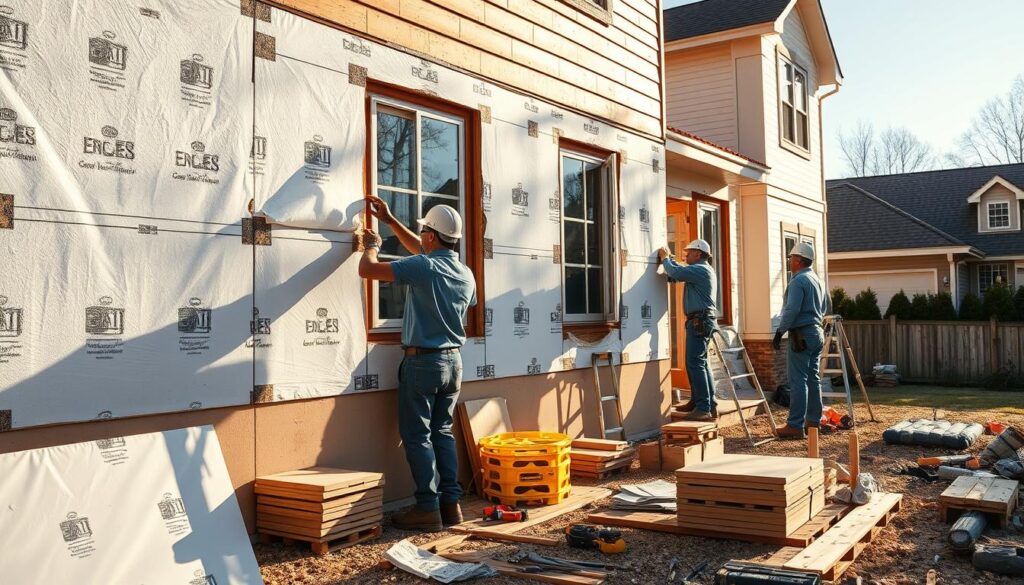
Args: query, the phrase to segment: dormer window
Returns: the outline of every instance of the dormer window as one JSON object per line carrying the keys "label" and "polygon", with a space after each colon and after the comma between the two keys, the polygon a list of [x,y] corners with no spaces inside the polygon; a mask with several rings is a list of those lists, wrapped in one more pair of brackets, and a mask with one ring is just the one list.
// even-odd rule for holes
{"label": "dormer window", "polygon": [[991,202],[987,204],[988,229],[1006,229],[1011,227],[1010,220],[1010,206],[1008,201],[1002,201],[1000,202]]}

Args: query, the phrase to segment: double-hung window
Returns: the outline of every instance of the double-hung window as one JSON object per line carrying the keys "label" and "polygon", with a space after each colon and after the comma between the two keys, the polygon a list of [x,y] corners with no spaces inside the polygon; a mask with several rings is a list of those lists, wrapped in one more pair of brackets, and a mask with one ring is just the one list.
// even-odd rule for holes
{"label": "double-hung window", "polygon": [[561,261],[562,269],[564,321],[582,323],[610,322],[617,318],[619,265],[616,258],[615,229],[618,208],[615,193],[615,155],[604,158],[564,148],[560,155],[562,214],[561,220],[562,234]]}
{"label": "double-hung window", "polygon": [[783,141],[806,151],[809,150],[809,101],[806,71],[784,57],[780,57],[779,71],[780,93],[780,118],[781,132]]}
{"label": "double-hung window", "polygon": [[1010,227],[1010,203],[1007,201],[1000,201],[996,202],[989,202],[987,205],[988,229],[1005,229]]}
{"label": "double-hung window", "polygon": [[1009,273],[1007,264],[983,264],[978,266],[979,286],[979,293],[984,294],[987,289],[997,284],[1008,284],[1008,279]]}

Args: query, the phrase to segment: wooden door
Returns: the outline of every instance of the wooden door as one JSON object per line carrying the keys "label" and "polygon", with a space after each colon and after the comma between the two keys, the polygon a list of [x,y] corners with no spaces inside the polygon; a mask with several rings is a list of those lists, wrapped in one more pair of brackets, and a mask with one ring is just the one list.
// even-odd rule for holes
{"label": "wooden door", "polygon": [[[683,285],[678,283],[670,283],[669,289],[671,383],[674,388],[689,388],[685,367],[685,314],[683,308]],[[667,199],[667,227],[668,247],[672,253],[679,257],[690,240],[691,236],[690,214],[692,201],[688,200]]]}

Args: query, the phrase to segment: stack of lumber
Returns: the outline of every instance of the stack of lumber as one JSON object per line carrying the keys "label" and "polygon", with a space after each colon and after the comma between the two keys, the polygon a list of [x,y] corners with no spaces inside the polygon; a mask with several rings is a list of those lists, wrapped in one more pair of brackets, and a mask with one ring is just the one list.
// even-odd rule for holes
{"label": "stack of lumber", "polygon": [[734,454],[722,454],[712,460],[678,469],[675,473],[677,482],[677,524],[685,528],[711,530],[723,534],[749,534],[777,538],[785,538],[810,520],[824,508],[824,467],[821,459]]}
{"label": "stack of lumber", "polygon": [[255,482],[255,491],[257,498],[256,528],[262,537],[275,536],[289,540],[308,541],[315,553],[322,554],[380,536],[382,518],[383,474],[322,467],[315,467],[258,477]]}
{"label": "stack of lumber", "polygon": [[678,421],[666,424],[661,427],[662,435],[659,443],[643,444],[640,449],[640,462],[642,468],[663,471],[671,471],[708,460],[724,453],[724,441],[719,435],[719,426],[714,422],[686,421]]}
{"label": "stack of lumber", "polygon": [[602,439],[577,439],[572,442],[570,453],[570,476],[597,479],[604,479],[614,473],[628,470],[637,452],[635,448],[630,446],[626,441],[621,441]]}
{"label": "stack of lumber", "polygon": [[983,513],[992,524],[1004,530],[1017,505],[1019,485],[1018,481],[999,478],[963,476],[956,478],[950,486],[944,490],[939,499],[940,519],[945,522],[951,522],[965,512],[972,511]]}
{"label": "stack of lumber", "polygon": [[670,423],[661,426],[662,436],[666,444],[675,444],[690,445],[706,442],[718,438],[718,426],[716,422],[698,421],[677,421]]}

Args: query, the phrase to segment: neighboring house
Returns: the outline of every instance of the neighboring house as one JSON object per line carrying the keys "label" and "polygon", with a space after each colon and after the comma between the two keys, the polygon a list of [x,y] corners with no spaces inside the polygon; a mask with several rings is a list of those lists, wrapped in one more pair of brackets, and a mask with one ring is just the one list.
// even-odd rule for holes
{"label": "neighboring house", "polygon": [[877,293],[880,308],[884,313],[892,296],[902,290],[908,295],[949,292],[957,309],[967,292],[982,295],[993,283],[1002,282],[1014,287],[1024,286],[1024,233],[1022,229],[1024,198],[1024,163],[833,180],[828,181],[828,274],[830,287],[843,287],[850,296],[870,287]]}
{"label": "neighboring house", "polygon": [[[821,137],[821,101],[838,90],[843,77],[818,0],[706,0],[664,11],[668,171],[667,198],[670,242],[702,237],[712,244],[720,277],[722,321],[739,327],[764,387],[773,389],[784,377],[780,356],[769,347],[789,278],[786,254],[800,240],[814,244],[818,257],[815,268],[823,276],[825,264],[823,145]],[[673,385],[686,386],[682,363],[682,319],[673,318],[672,327],[678,355],[673,355]],[[679,290],[673,290],[670,306],[680,312]]]}
{"label": "neighboring house", "polygon": [[[467,229],[458,251],[477,277],[479,304],[469,314],[463,357],[463,398],[504,397],[515,427],[600,437],[590,364],[593,352],[614,352],[629,437],[657,432],[670,405],[666,281],[656,273],[654,252],[664,241],[665,168],[661,12],[651,0],[522,0],[495,2],[452,0],[301,0],[200,2],[183,11],[175,0],[151,0],[138,10],[101,0],[71,4],[57,19],[43,3],[17,3],[12,15],[38,36],[19,48],[0,88],[0,262],[6,277],[0,286],[0,452],[203,424],[215,425],[246,519],[252,529],[254,476],[318,464],[386,472],[388,501],[412,493],[394,414],[404,296],[402,287],[362,282],[352,238],[368,192],[381,195],[409,226],[440,201],[460,208]],[[388,229],[382,231],[384,258],[406,255]]]}

